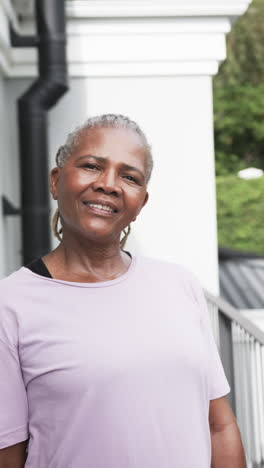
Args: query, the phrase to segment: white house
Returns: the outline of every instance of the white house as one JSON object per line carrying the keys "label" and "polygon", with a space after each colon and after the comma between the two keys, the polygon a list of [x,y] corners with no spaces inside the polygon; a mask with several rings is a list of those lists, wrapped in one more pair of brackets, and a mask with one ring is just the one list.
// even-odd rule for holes
{"label": "white house", "polygon": [[[67,133],[89,116],[104,113],[123,113],[136,120],[145,131],[152,146],[154,158],[154,170],[149,187],[150,199],[137,221],[133,223],[126,249],[150,256],[165,259],[183,264],[194,272],[208,290],[215,294],[219,292],[218,271],[213,125],[212,79],[226,55],[225,39],[233,23],[248,7],[251,0],[67,0],[67,15],[68,57],[70,80],[70,89],[49,114],[50,169],[54,164],[54,158],[57,147],[65,140]],[[8,24],[10,20],[23,34],[34,31],[33,1],[28,0],[0,0],[0,132],[0,190],[15,206],[20,207],[20,192],[16,105],[16,100],[29,85],[37,74],[35,49],[17,49],[10,46]],[[6,275],[21,265],[21,222],[19,216],[4,216],[0,204],[0,276]],[[55,209],[55,204],[51,200],[51,215]]]}

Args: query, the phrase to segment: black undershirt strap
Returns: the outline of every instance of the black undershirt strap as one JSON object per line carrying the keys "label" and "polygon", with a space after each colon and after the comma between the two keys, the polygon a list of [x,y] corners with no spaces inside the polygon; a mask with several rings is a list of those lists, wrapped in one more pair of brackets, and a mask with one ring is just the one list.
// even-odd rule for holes
{"label": "black undershirt strap", "polygon": [[35,260],[26,265],[26,268],[28,268],[35,273],[39,274],[39,275],[47,277],[52,278],[52,277],[49,271],[44,263],[41,258],[39,258]]}
{"label": "black undershirt strap", "polygon": [[[49,271],[46,266],[41,257],[35,260],[34,260],[25,266],[27,268],[28,268],[35,273],[39,274],[39,275],[47,277],[52,278],[52,277]],[[124,251],[124,252],[132,258],[132,256],[129,251]]]}

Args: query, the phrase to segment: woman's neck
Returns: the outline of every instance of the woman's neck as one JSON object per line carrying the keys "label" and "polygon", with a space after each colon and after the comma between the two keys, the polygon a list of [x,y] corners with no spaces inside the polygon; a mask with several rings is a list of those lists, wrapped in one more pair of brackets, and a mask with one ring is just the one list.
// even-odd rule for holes
{"label": "woman's neck", "polygon": [[67,281],[86,282],[95,282],[111,280],[118,277],[126,272],[131,262],[131,258],[123,251],[119,248],[116,252],[112,249],[96,249],[84,248],[76,249],[70,248],[62,241],[58,247],[48,254],[42,257],[43,261],[53,278]]}

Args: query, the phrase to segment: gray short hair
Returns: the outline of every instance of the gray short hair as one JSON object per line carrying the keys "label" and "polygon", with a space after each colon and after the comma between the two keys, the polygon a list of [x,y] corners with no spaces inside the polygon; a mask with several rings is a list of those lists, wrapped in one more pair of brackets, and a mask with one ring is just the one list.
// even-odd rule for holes
{"label": "gray short hair", "polygon": [[79,126],[72,132],[68,136],[64,145],[60,146],[56,155],[56,162],[58,167],[63,167],[67,159],[72,155],[82,136],[91,129],[109,127],[130,129],[131,130],[138,134],[141,139],[143,147],[146,149],[147,157],[147,172],[146,183],[149,182],[153,167],[153,161],[151,147],[148,143],[146,136],[137,123],[131,120],[126,116],[119,114],[106,114],[92,117],[85,121],[83,125]]}

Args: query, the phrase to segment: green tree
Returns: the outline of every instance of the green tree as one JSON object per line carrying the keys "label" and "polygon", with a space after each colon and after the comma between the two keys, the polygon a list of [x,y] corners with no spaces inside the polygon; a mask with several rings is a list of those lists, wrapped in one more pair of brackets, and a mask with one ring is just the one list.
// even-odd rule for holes
{"label": "green tree", "polygon": [[264,169],[264,0],[253,0],[246,14],[237,21],[227,39],[227,59],[220,68],[219,74],[214,78],[214,114],[216,161],[216,175],[223,175],[235,172],[250,165]]}
{"label": "green tree", "polygon": [[216,175],[223,175],[233,173],[245,167],[252,166],[264,169],[264,83],[257,86],[247,85],[227,86],[215,89],[215,110],[214,115],[215,133],[216,155]]}
{"label": "green tree", "polygon": [[238,84],[245,85],[255,85],[262,84],[264,76],[264,0],[253,0],[247,11],[234,25],[227,38],[227,59],[220,68],[219,73],[215,78],[214,83],[215,87],[230,86],[232,85],[237,86]]}

